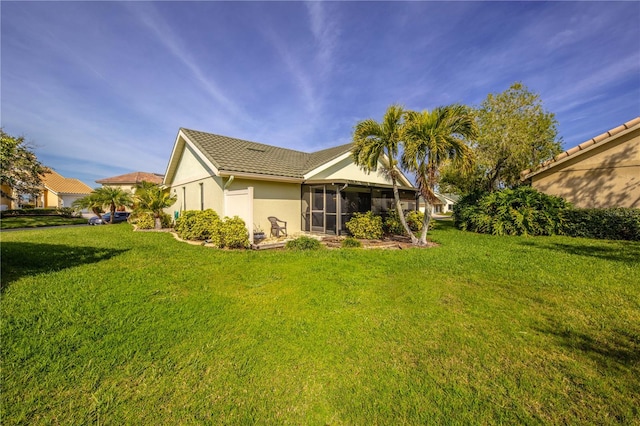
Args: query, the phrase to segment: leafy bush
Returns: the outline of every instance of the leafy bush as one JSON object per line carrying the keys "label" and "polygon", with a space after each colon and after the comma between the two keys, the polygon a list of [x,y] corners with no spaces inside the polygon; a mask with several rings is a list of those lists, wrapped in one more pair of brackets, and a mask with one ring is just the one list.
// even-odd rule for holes
{"label": "leafy bush", "polygon": [[221,227],[221,242],[220,246],[230,248],[245,248],[249,247],[248,233],[244,221],[236,215],[232,218],[225,217]]}
{"label": "leafy bush", "polygon": [[524,186],[485,194],[474,193],[464,197],[454,206],[454,217],[456,225],[461,229],[497,235],[551,235],[562,233],[562,225],[564,221],[562,212],[570,208],[570,204],[560,197],[553,196],[542,193],[530,187]]}
{"label": "leafy bush", "polygon": [[351,219],[346,223],[346,227],[353,237],[363,239],[380,239],[383,235],[383,227],[382,218],[373,214],[371,211],[364,213],[355,213]]}
{"label": "leafy bush", "polygon": [[3,211],[0,213],[0,217],[11,216],[60,216],[66,218],[82,217],[81,213],[76,211],[70,207],[63,207],[61,208],[32,208],[12,209]]}
{"label": "leafy bush", "polygon": [[301,250],[317,250],[321,248],[321,242],[317,239],[305,236],[301,236],[293,240],[288,241],[285,246],[286,249],[303,251]]}
{"label": "leafy bush", "polygon": [[[405,235],[406,233],[402,225],[399,217],[395,209],[389,210],[388,215],[384,222],[384,229],[388,234],[397,235]],[[413,210],[406,213],[405,219],[412,232],[420,232],[423,227],[423,221],[424,213]],[[435,225],[435,221],[430,221],[429,229],[433,229]]]}
{"label": "leafy bush", "polygon": [[566,235],[576,237],[582,237],[598,239],[625,240],[629,240],[640,241],[640,209],[635,208],[605,208],[603,209],[569,209],[562,212],[562,217],[563,221],[562,232]]}
{"label": "leafy bush", "polygon": [[222,237],[221,232],[222,222],[218,214],[213,209],[208,209],[203,211],[192,210],[182,212],[181,216],[176,221],[175,230],[180,238],[191,240],[210,240],[212,244],[218,247],[222,247]]}
{"label": "leafy bush", "polygon": [[362,243],[358,240],[352,237],[348,237],[344,240],[343,240],[341,244],[342,248],[358,248],[362,247]]}
{"label": "leafy bush", "polygon": [[131,215],[128,222],[134,223],[138,229],[155,229],[155,221],[152,214],[147,213],[145,214],[136,215],[133,220]]}

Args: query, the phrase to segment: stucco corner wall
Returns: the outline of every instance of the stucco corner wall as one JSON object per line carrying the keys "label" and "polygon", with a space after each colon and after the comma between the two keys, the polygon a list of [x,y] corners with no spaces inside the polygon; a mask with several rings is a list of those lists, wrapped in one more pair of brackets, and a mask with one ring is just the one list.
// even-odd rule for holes
{"label": "stucco corner wall", "polygon": [[601,146],[595,148],[533,177],[532,182],[533,187],[548,194],[560,196],[573,203],[576,207],[585,208],[628,207],[640,208],[640,128]]}
{"label": "stucco corner wall", "polygon": [[253,225],[254,229],[261,228],[268,236],[270,229],[270,223],[267,218],[271,215],[287,222],[287,229],[289,233],[301,232],[301,185],[296,183],[289,183],[273,182],[257,180],[235,179],[229,187],[228,190],[238,190],[253,187],[254,189],[253,211],[254,221]]}

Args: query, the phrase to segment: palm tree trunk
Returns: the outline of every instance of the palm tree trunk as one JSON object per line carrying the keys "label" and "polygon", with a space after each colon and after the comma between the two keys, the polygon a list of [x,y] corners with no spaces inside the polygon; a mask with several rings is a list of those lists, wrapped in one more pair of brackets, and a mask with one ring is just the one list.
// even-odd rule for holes
{"label": "palm tree trunk", "polygon": [[423,226],[418,244],[418,245],[423,246],[427,245],[427,235],[430,223],[431,217],[431,206],[429,202],[425,200],[425,210],[423,218]]}
{"label": "palm tree trunk", "polygon": [[158,230],[162,229],[162,224],[161,217],[159,214],[155,214],[154,212],[155,225],[155,229]]}
{"label": "palm tree trunk", "polygon": [[395,177],[392,177],[392,181],[393,191],[395,202],[396,210],[398,213],[399,218],[404,229],[411,239],[413,245],[418,245],[419,243],[418,239],[415,236],[409,227],[406,221],[402,207],[400,201],[399,193]]}

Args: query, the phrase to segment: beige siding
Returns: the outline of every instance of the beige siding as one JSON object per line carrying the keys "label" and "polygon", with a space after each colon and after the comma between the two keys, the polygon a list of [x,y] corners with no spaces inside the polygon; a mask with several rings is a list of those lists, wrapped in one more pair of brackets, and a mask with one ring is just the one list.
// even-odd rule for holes
{"label": "beige siding", "polygon": [[578,207],[592,208],[615,207],[633,207],[640,208],[640,128],[621,136],[616,139],[578,155],[544,172],[532,177],[532,186],[546,193],[563,197]]}
{"label": "beige siding", "polygon": [[[202,204],[204,209],[212,209],[222,215],[223,209],[223,180],[216,176],[202,179],[180,185],[171,186],[170,192],[177,197],[176,203],[165,211],[173,216],[175,211],[194,210],[201,210]],[[204,197],[202,201],[201,195]]]}
{"label": "beige siding", "polygon": [[172,181],[172,185],[180,185],[197,181],[204,179],[207,177],[215,175],[214,171],[210,170],[198,157],[187,143],[185,146],[173,177]]}
{"label": "beige siding", "polygon": [[254,225],[253,223],[254,230],[260,227],[268,236],[270,229],[270,223],[267,218],[271,215],[287,222],[287,229],[289,233],[296,233],[301,231],[301,188],[300,184],[294,183],[284,183],[255,180],[235,179],[231,184],[228,189],[233,190],[244,189],[250,187],[254,187]]}
{"label": "beige siding", "polygon": [[390,185],[391,181],[384,176],[381,172],[381,166],[378,167],[378,171],[374,171],[368,174],[359,167],[353,163],[351,157],[348,157],[312,176],[309,176],[307,180],[347,180]]}

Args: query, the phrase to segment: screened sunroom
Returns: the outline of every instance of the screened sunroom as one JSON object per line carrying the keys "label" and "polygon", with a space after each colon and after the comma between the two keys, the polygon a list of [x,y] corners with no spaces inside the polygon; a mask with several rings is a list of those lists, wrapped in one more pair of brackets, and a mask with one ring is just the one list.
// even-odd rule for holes
{"label": "screened sunroom", "polygon": [[[302,231],[330,235],[341,235],[346,233],[346,223],[350,220],[354,213],[371,211],[375,214],[385,217],[390,210],[394,208],[394,199],[392,187],[371,186],[346,182],[333,182],[329,184],[323,183],[315,184],[311,183],[302,185],[302,208],[301,215]],[[406,187],[398,187],[403,211],[417,210],[417,193],[415,189]]]}

